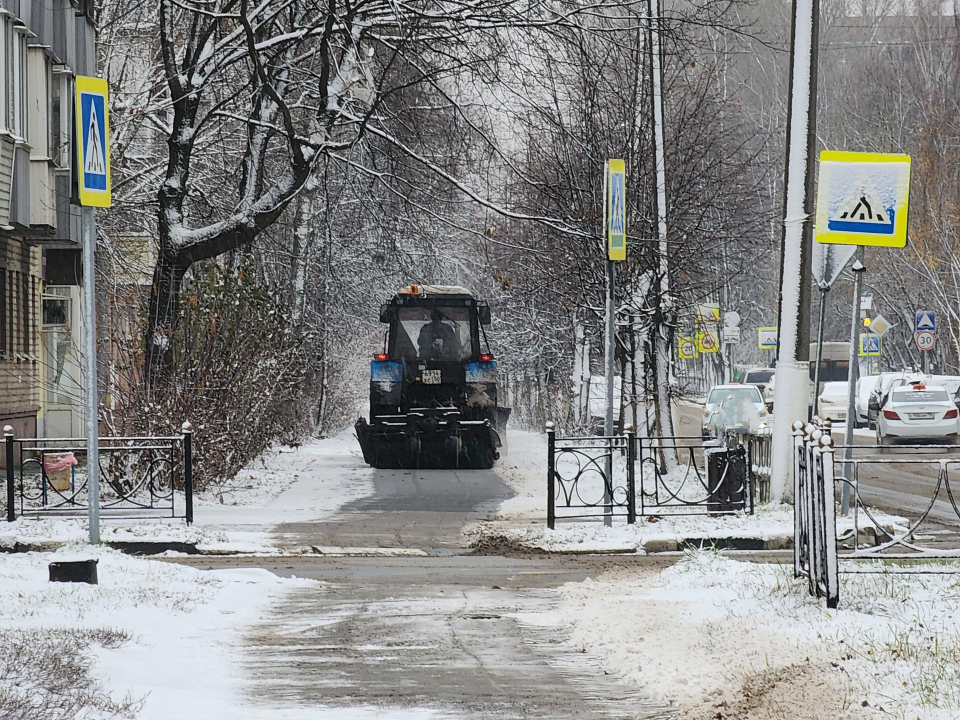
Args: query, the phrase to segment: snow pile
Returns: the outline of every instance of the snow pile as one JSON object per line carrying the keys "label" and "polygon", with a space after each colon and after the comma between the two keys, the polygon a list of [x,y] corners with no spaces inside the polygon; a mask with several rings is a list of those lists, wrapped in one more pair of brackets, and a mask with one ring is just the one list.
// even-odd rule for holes
{"label": "snow pile", "polygon": [[[618,569],[598,579],[562,586],[558,618],[523,618],[527,621],[568,626],[573,648],[600,658],[603,668],[644,689],[649,695],[684,711],[682,718],[804,717],[812,706],[829,718],[901,717],[946,720],[960,716],[960,635],[955,618],[960,617],[960,576],[953,574],[896,574],[891,571],[841,576],[841,610],[830,611],[808,594],[805,580],[794,580],[792,567],[736,562],[711,551],[696,551],[660,574],[644,574],[644,568]],[[766,703],[777,710],[767,715],[755,710]],[[876,565],[861,564],[855,569],[877,569]]]}
{"label": "snow pile", "polygon": [[[130,518],[125,520],[105,520],[101,527],[101,541],[106,542],[144,542],[200,544],[216,547],[229,547],[230,543],[227,534],[195,526],[187,526],[182,519],[159,520]],[[76,518],[52,518],[34,519],[25,515],[12,523],[0,523],[0,548],[11,549],[17,544],[35,545],[48,542],[63,543],[84,543],[88,538],[88,524],[86,519]]]}
{"label": "snow pile", "polygon": [[[108,710],[125,704],[144,705],[139,720],[157,720],[173,717],[225,717],[225,711],[242,703],[243,680],[239,649],[243,633],[264,614],[269,603],[280,599],[289,590],[318,583],[301,580],[283,580],[261,569],[207,572],[169,563],[132,558],[106,548],[92,549],[77,545],[54,553],[34,553],[0,556],[0,636],[9,638],[13,633],[32,638],[40,648],[47,647],[57,654],[67,651],[72,669],[68,684],[87,692],[92,699],[79,717],[115,717]],[[48,582],[48,564],[53,561],[97,558],[99,585]],[[3,706],[19,693],[16,675],[1,675],[0,680],[0,716],[7,717],[11,707]],[[60,717],[49,711],[36,717]]]}
{"label": "snow pile", "polygon": [[[726,515],[654,515],[637,518],[635,525],[628,525],[622,516],[615,517],[612,527],[605,527],[600,520],[591,522],[558,520],[555,531],[548,529],[545,523],[518,527],[514,524],[498,522],[483,523],[468,530],[466,534],[474,545],[503,545],[519,549],[552,552],[634,552],[671,550],[677,542],[722,539],[746,539],[764,541],[770,549],[789,547],[795,533],[793,507],[789,505],[761,505],[756,508],[755,514],[737,513]],[[906,531],[906,520],[874,510],[872,514],[881,527],[893,529],[900,535]],[[837,522],[838,534],[853,527],[853,517],[838,517]]]}

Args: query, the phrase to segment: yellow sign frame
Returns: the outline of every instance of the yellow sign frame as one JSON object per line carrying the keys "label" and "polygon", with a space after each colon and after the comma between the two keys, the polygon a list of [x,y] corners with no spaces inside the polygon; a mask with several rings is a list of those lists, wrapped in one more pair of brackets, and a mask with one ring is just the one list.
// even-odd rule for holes
{"label": "yellow sign frame", "polygon": [[[76,76],[75,81],[75,119],[77,155],[77,178],[80,204],[84,206],[105,208],[112,206],[112,194],[110,160],[109,91],[107,81],[101,78],[81,76]],[[85,151],[90,135],[85,131],[83,119],[84,107],[84,95],[95,99],[102,98],[103,126],[102,133],[103,139],[102,158],[105,163],[105,173],[96,173],[105,176],[105,188],[94,188],[85,173]]]}
{"label": "yellow sign frame", "polygon": [[606,162],[605,191],[605,230],[608,259],[612,261],[625,261],[627,256],[626,213],[625,161],[620,159],[611,159]]}
{"label": "yellow sign frame", "polygon": [[768,326],[764,327],[758,327],[758,349],[765,350],[777,350],[777,344],[772,347],[764,345],[760,342],[761,337],[761,333],[768,333],[773,332],[776,340],[778,340],[778,326]]}
{"label": "yellow sign frame", "polygon": [[[678,336],[678,358],[684,360],[689,360],[696,359],[697,355],[697,344],[694,337],[690,336]],[[693,351],[688,353],[683,350],[686,345],[689,345]]]}
{"label": "yellow sign frame", "polygon": [[[696,345],[698,353],[703,354],[717,353],[719,350],[720,341],[718,329],[700,329],[696,335]],[[706,345],[703,340],[708,337],[710,338],[710,344]]]}
{"label": "yellow sign frame", "polygon": [[[859,357],[879,357],[882,353],[882,336],[876,333],[869,332],[859,334]],[[875,337],[877,340],[877,352],[868,352],[865,346],[865,343],[868,339]]]}
{"label": "yellow sign frame", "polygon": [[[819,243],[901,248],[906,245],[907,237],[911,159],[909,155],[901,154],[849,152],[823,150],[820,155],[820,160],[814,236]],[[839,211],[843,204],[855,199],[865,188],[882,186],[896,184],[896,199],[891,207],[875,209],[893,215],[884,222],[859,222],[853,218],[830,218],[831,214]],[[850,174],[857,175],[859,186],[850,186]],[[874,232],[869,228],[882,228],[882,232]],[[860,203],[866,197],[860,194]],[[866,213],[871,214],[869,204]]]}

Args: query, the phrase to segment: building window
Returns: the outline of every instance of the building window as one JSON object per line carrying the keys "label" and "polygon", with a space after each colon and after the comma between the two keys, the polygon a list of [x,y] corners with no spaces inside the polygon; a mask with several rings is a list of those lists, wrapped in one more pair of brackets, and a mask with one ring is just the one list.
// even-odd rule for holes
{"label": "building window", "polygon": [[15,30],[9,16],[0,17],[0,76],[3,82],[0,113],[0,124],[3,129],[20,138],[27,138],[27,44],[26,37]]}

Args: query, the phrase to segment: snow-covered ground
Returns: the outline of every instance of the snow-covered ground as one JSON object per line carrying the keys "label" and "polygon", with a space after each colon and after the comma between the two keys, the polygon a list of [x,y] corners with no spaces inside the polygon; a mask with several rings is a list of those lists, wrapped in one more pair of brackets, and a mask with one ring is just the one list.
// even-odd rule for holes
{"label": "snow-covered ground", "polygon": [[[85,669],[69,678],[78,694],[99,686],[99,692],[89,693],[105,707],[126,699],[142,709],[138,717],[144,720],[165,720],[172,717],[223,717],[223,709],[240,705],[243,671],[238,650],[243,630],[262,616],[269,603],[309,581],[280,579],[263,570],[205,572],[178,565],[128,557],[114,550],[74,545],[52,553],[0,555],[0,634],[16,634],[38,646],[49,645],[55,655],[70,647],[70,661]],[[23,669],[0,675],[0,695],[12,693],[59,703],[49,692],[47,674],[28,657]],[[53,561],[97,558],[99,585],[48,582],[48,564]],[[96,707],[78,707],[76,717],[113,717],[109,713],[85,715]],[[35,717],[60,717],[49,709]],[[44,656],[34,654],[33,661],[40,662]]]}
{"label": "snow-covered ground", "polygon": [[[105,511],[102,516],[101,537],[104,541],[196,544],[201,551],[215,553],[239,552],[260,553],[277,553],[272,528],[282,523],[319,519],[329,516],[346,503],[372,493],[372,471],[363,462],[353,431],[349,430],[331,438],[307,441],[297,448],[281,447],[267,452],[234,478],[194,497],[195,524],[189,528],[182,518],[162,519],[118,518]],[[28,515],[12,523],[0,523],[0,548],[12,548],[16,543],[34,545],[48,542],[82,542],[89,536],[86,518],[35,518]],[[183,507],[182,496],[176,504]]]}
{"label": "snow-covered ground", "polygon": [[955,565],[940,569],[954,574],[896,574],[889,572],[841,576],[841,609],[832,611],[808,595],[805,580],[794,580],[792,567],[738,562],[711,551],[694,551],[671,568],[650,575],[641,568],[620,568],[593,580],[563,586],[557,615],[523,617],[526,622],[570,628],[569,647],[601,658],[604,669],[682,711],[683,720],[803,718],[897,718],[901,720],[955,720],[960,714],[960,635],[955,618],[960,617],[960,576]]}

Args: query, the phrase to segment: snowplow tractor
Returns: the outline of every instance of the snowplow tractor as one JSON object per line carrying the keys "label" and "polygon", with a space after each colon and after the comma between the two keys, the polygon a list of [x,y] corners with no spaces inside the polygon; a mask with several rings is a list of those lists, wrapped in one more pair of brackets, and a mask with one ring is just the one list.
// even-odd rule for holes
{"label": "snowplow tractor", "polygon": [[462,287],[412,285],[403,289],[380,308],[380,321],[389,324],[385,349],[370,362],[370,420],[361,417],[354,426],[366,462],[376,468],[491,468],[500,456],[510,409],[498,405],[498,366],[487,346],[485,327],[490,324],[490,307]]}

